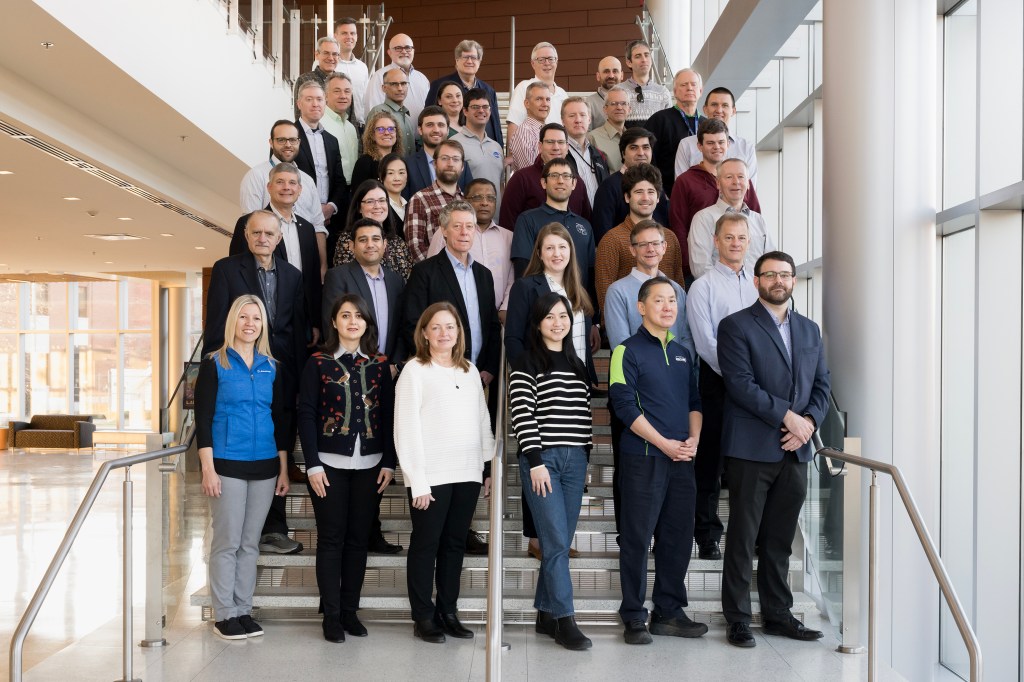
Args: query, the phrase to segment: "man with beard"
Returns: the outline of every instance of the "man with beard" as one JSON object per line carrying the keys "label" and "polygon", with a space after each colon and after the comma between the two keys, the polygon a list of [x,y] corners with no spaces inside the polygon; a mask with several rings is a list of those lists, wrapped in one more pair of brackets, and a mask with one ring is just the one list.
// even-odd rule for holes
{"label": "man with beard", "polygon": [[[628,128],[621,135],[619,142],[620,154],[622,161],[621,167],[610,175],[599,187],[595,195],[592,214],[590,219],[595,231],[595,237],[599,244],[607,232],[627,218],[629,209],[624,198],[623,185],[623,175],[630,168],[642,164],[651,164],[652,148],[656,141],[650,132],[642,128]],[[662,187],[657,205],[654,210],[653,219],[663,226],[669,226],[670,206],[667,194]],[[665,181],[661,174],[659,186]],[[609,97],[619,94],[613,92]]]}
{"label": "man with beard", "polygon": [[820,331],[815,323],[790,309],[795,273],[794,259],[784,252],[774,251],[763,254],[754,265],[754,282],[759,298],[754,304],[723,319],[718,328],[717,353],[726,391],[721,448],[729,483],[730,512],[728,538],[724,554],[722,593],[723,612],[729,625],[727,640],[734,646],[749,648],[757,645],[750,630],[751,617],[750,583],[755,549],[758,559],[757,581],[764,633],[805,641],[820,639],[824,633],[806,627],[791,614],[793,599],[787,580],[793,540],[807,485],[807,465],[814,452],[809,440],[827,413],[830,382]]}
{"label": "man with beard", "polygon": [[[403,195],[407,200],[419,191],[431,185],[436,180],[436,170],[434,166],[434,153],[439,144],[448,139],[449,126],[447,116],[439,106],[433,105],[424,108],[417,120],[417,131],[422,143],[422,149],[408,152],[405,158],[408,171],[408,180]],[[457,184],[464,190],[473,176],[465,163]]]}
{"label": "man with beard", "polygon": [[458,141],[450,139],[442,142],[437,146],[434,152],[436,179],[432,184],[413,195],[406,209],[405,232],[413,262],[419,262],[426,259],[431,237],[440,226],[438,216],[444,207],[455,200],[464,201],[464,196],[458,182],[464,166],[464,152],[462,146]]}
{"label": "man with beard", "polygon": [[[292,121],[278,120],[272,126],[269,142],[271,151],[268,160],[251,168],[243,178],[240,187],[240,206],[243,212],[247,214],[266,207],[270,200],[268,185],[271,170],[278,164],[284,162],[293,163],[299,151],[300,141],[298,129]],[[326,243],[328,231],[324,224],[324,215],[319,203],[316,183],[310,175],[300,170],[301,193],[294,207],[296,214],[311,223],[315,229],[321,270],[326,271]]]}

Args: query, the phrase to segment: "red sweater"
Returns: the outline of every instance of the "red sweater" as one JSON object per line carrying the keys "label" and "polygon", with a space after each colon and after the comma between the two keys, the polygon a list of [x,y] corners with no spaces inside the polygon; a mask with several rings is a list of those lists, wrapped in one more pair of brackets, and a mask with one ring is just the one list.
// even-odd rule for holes
{"label": "red sweater", "polygon": [[[689,267],[688,243],[687,239],[692,220],[696,213],[715,204],[720,196],[716,177],[697,164],[691,167],[676,178],[670,197],[670,227],[677,237],[681,247],[685,277],[691,281],[693,277]],[[754,186],[750,185],[745,196],[745,202],[750,209],[760,214],[761,210]]]}

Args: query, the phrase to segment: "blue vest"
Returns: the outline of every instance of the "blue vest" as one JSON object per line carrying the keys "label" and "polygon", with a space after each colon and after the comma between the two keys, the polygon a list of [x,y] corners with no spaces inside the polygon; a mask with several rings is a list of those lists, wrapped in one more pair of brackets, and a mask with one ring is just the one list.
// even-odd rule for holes
{"label": "blue vest", "polygon": [[227,354],[231,367],[227,370],[215,359],[214,364],[217,369],[218,385],[212,432],[214,457],[231,460],[252,461],[278,457],[271,408],[276,367],[271,358],[254,352],[253,366],[249,368],[234,349],[228,347]]}

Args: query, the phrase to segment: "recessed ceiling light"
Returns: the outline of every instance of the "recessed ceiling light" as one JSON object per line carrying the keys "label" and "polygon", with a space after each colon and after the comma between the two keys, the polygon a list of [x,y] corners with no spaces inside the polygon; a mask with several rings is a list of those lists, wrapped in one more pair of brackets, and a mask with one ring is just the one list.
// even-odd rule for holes
{"label": "recessed ceiling light", "polygon": [[113,261],[104,261],[104,264],[113,264]]}
{"label": "recessed ceiling light", "polygon": [[130,217],[118,217],[117,219],[121,221],[131,221],[134,219]]}
{"label": "recessed ceiling light", "polygon": [[0,170],[0,175],[13,175],[14,173],[13,171],[5,170]]}
{"label": "recessed ceiling light", "polygon": [[146,237],[138,236],[125,233],[111,233],[107,234],[86,234],[82,236],[108,241],[120,241],[141,240],[146,239]]}
{"label": "recessed ceiling light", "polygon": [[63,197],[64,200],[71,201],[79,201],[80,199],[79,197],[69,196],[67,197]]}
{"label": "recessed ceiling light", "polygon": [[207,248],[204,246],[195,246],[194,248],[197,250],[204,250]]}
{"label": "recessed ceiling light", "polygon": [[175,235],[171,233],[160,233],[160,236],[165,237],[172,237]]}

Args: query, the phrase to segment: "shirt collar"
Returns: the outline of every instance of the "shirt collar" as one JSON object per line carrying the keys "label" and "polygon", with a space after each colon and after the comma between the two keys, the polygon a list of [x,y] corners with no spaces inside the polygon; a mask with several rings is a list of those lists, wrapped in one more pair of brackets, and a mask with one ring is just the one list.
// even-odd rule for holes
{"label": "shirt collar", "polygon": [[601,127],[608,134],[610,138],[614,138],[621,137],[622,132],[611,123],[611,122],[607,120]]}
{"label": "shirt collar", "polygon": [[403,105],[405,104],[399,104],[391,100],[386,98],[383,104],[390,109],[396,113],[409,114],[409,109]]}
{"label": "shirt collar", "polygon": [[[630,273],[630,275],[642,283],[647,281],[652,278],[644,273],[634,266]],[[659,268],[658,275],[659,276],[668,278]]]}
{"label": "shirt collar", "polygon": [[765,303],[759,299],[759,302],[772,319],[774,323],[777,327],[781,327],[788,326],[791,319],[791,314],[787,313],[786,317],[784,321],[780,321],[773,311],[763,304]]}
{"label": "shirt collar", "polygon": [[361,357],[365,359],[369,359],[369,356],[363,353],[361,349],[357,349],[354,353],[347,351],[344,347],[339,344],[339,348],[333,355],[335,359],[339,359],[345,355],[351,355],[357,357]]}
{"label": "shirt collar", "polygon": [[487,227],[484,231],[480,231],[478,226],[478,232],[480,233],[487,232],[493,230],[498,230],[503,229],[492,219]]}
{"label": "shirt collar", "polygon": [[750,209],[744,201],[740,209],[735,209],[719,195],[719,198],[717,202],[717,207],[721,209],[724,212],[738,212],[744,215],[750,215]]}
{"label": "shirt collar", "polygon": [[294,205],[293,208],[291,221],[283,217],[283,216],[272,203],[269,203],[271,210],[281,223],[288,224],[293,224],[297,223],[294,209]]}
{"label": "shirt collar", "polygon": [[752,272],[746,264],[737,272],[719,260],[714,263],[713,268],[724,275],[730,278],[737,277],[752,282]]}
{"label": "shirt collar", "polygon": [[254,255],[253,256],[254,261],[258,270],[263,270],[266,272],[275,272],[277,268],[276,267],[276,259],[272,253],[271,258],[271,265],[269,269],[264,269],[260,263],[259,259]]}
{"label": "shirt collar", "polygon": [[374,276],[368,271],[364,267],[360,266],[368,280],[383,281],[384,279],[383,265],[381,263],[378,267],[378,275]]}
{"label": "shirt collar", "polygon": [[323,128],[319,123],[316,129],[311,128],[309,124],[303,119],[299,117],[299,122],[302,127],[307,135],[316,134],[322,132]]}
{"label": "shirt collar", "polygon": [[471,253],[467,253],[467,264],[464,266],[452,253],[446,245],[444,251],[454,268],[458,269],[461,268],[468,270],[472,268],[474,261],[473,257]]}
{"label": "shirt collar", "polygon": [[566,216],[575,215],[572,211],[568,209],[563,211],[552,206],[545,201],[541,206],[541,208],[550,215]]}

